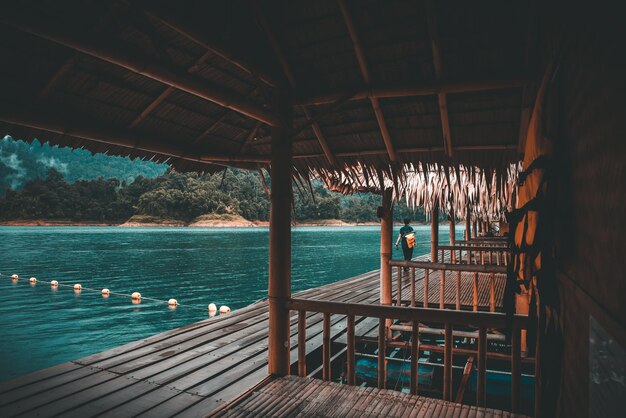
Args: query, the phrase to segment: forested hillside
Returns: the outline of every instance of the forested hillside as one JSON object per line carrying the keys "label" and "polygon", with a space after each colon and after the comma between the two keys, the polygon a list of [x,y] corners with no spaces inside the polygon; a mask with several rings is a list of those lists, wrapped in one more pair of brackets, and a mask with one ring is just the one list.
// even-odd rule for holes
{"label": "forested hillside", "polygon": [[[76,151],[36,143],[30,144],[6,138],[0,142],[0,180],[3,186],[4,197],[0,199],[0,220],[32,220],[39,219],[120,223],[137,214],[159,219],[175,220],[187,223],[202,215],[210,214],[237,215],[249,220],[264,221],[269,219],[269,200],[258,172],[232,169],[211,175],[202,175],[195,173],[177,173],[162,165],[99,154],[94,156],[86,151]],[[380,197],[372,194],[360,194],[345,196],[325,189],[320,181],[313,181],[312,191],[294,187],[294,215],[296,220],[338,219],[349,222],[376,222],[376,209],[380,202]],[[423,212],[410,213],[403,203],[394,212],[397,219],[409,216],[418,221],[424,221]]]}

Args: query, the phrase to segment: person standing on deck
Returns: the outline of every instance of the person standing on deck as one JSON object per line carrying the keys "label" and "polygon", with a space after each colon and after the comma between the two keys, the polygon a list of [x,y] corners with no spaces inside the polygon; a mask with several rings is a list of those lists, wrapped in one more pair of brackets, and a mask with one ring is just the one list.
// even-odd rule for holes
{"label": "person standing on deck", "polygon": [[[404,258],[405,261],[411,261],[413,253],[413,248],[415,244],[415,237],[413,228],[409,225],[410,223],[410,219],[405,217],[404,222],[404,226],[400,229],[399,234],[397,240],[395,244],[396,249],[398,249],[398,245],[401,241]],[[405,267],[405,271],[409,269]]]}

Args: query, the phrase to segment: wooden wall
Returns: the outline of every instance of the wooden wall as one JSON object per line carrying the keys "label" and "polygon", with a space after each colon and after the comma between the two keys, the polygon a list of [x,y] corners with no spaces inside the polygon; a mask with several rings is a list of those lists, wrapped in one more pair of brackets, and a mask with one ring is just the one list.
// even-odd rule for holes
{"label": "wooden wall", "polygon": [[558,98],[556,106],[550,106],[547,129],[556,134],[556,215],[556,253],[562,310],[564,340],[562,394],[558,407],[562,417],[577,417],[596,416],[597,411],[590,411],[590,371],[589,328],[591,315],[622,348],[626,348],[626,105],[626,50],[623,30],[610,17],[593,25],[571,26],[559,51],[562,55],[556,81],[549,96]]}

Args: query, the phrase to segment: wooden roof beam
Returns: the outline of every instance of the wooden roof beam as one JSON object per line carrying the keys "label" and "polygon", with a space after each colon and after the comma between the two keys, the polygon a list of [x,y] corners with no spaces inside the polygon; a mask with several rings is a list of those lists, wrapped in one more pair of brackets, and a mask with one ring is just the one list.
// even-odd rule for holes
{"label": "wooden roof beam", "polygon": [[169,141],[152,137],[140,136],[111,128],[107,126],[101,126],[95,121],[80,123],[73,121],[64,121],[60,115],[64,112],[53,115],[47,110],[34,111],[30,109],[18,109],[15,105],[0,107],[0,121],[10,124],[38,130],[42,130],[61,135],[82,139],[93,142],[122,147],[145,152],[159,154],[191,161],[200,162],[262,163],[268,163],[271,158],[256,155],[252,156],[236,155],[223,155],[202,153],[190,154],[188,149],[180,145],[179,141]]}
{"label": "wooden roof beam", "polygon": [[[510,145],[512,144],[506,145],[495,144],[493,145],[459,146],[455,148],[458,151],[498,151],[517,150],[517,144]],[[375,149],[373,150],[367,150],[343,152],[338,152],[334,155],[338,157],[349,157],[368,156],[383,155],[387,154],[387,149]],[[395,151],[399,154],[422,152],[443,152],[445,151],[444,147],[410,147],[406,148],[399,148]],[[294,159],[313,158],[319,158],[325,156],[322,154],[298,154],[300,155],[294,155]]]}
{"label": "wooden roof beam", "polygon": [[142,58],[135,53],[124,53],[121,49],[92,40],[85,36],[76,37],[70,36],[48,29],[32,26],[26,19],[17,19],[13,16],[3,16],[1,22],[6,25],[30,34],[64,46],[121,67],[195,96],[211,102],[272,126],[282,126],[282,120],[276,115],[256,104],[251,103],[243,99],[237,94],[212,83],[208,80],[193,76],[179,70],[165,67],[158,63],[146,57]]}
{"label": "wooden roof beam", "polygon": [[[518,140],[518,154],[523,155],[525,151],[525,146],[532,110],[532,88],[531,83],[527,83],[523,86],[522,93],[522,102],[520,118],[520,128]],[[528,70],[534,50],[536,33],[537,31],[537,7],[536,0],[531,0],[529,3],[529,22],[524,59],[525,70]]]}
{"label": "wooden roof beam", "polygon": [[[431,46],[435,76],[438,83],[442,78],[442,62],[434,7],[431,0],[426,0],[426,13],[429,36],[431,41]],[[446,93],[442,92],[437,93],[444,144],[447,156],[452,157],[453,153],[450,129],[449,117],[447,104]]]}
{"label": "wooden roof beam", "polygon": [[[338,4],[349,33],[352,43],[362,76],[367,86],[371,85],[371,80],[369,70],[366,62],[364,53],[356,30],[345,0],[338,0]],[[382,112],[378,98],[370,96],[369,98],[374,111],[389,158],[392,162],[397,160],[397,156],[391,138],[389,131]]]}
{"label": "wooden roof beam", "polygon": [[[461,93],[505,89],[523,87],[528,81],[525,77],[487,81],[472,81],[452,83],[436,83],[431,85],[415,86],[386,87],[374,86],[368,89],[352,92],[348,100],[366,100],[372,97],[380,99],[387,98],[419,97],[437,95],[440,93],[450,94],[451,93]],[[295,104],[300,105],[320,105],[333,103],[346,95],[345,93],[330,94],[312,97],[296,99]]]}
{"label": "wooden roof beam", "polygon": [[236,67],[253,76],[259,78],[262,82],[271,87],[277,88],[281,85],[273,77],[249,64],[245,62],[212,40],[208,40],[205,36],[190,28],[186,27],[181,23],[177,21],[171,16],[164,16],[153,10],[143,10],[147,15],[160,22],[174,31],[203,47]]}
{"label": "wooden roof beam", "polygon": [[[279,43],[262,11],[258,1],[253,1],[256,11],[257,19],[271,46],[291,87],[292,91],[296,91],[297,86],[294,74]],[[313,117],[309,109],[304,105],[299,106],[303,112],[315,135],[328,161],[332,165],[336,165],[336,160],[318,123]]]}

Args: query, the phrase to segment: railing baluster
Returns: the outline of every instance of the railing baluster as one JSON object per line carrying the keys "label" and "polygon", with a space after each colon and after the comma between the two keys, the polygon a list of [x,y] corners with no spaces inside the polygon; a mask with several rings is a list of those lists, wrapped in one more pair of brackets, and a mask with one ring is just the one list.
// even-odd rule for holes
{"label": "railing baluster", "polygon": [[348,385],[355,385],[356,380],[355,377],[355,315],[348,315],[347,318],[347,377]]}
{"label": "railing baluster", "polygon": [[378,388],[383,390],[386,386],[386,348],[386,342],[385,335],[386,331],[385,322],[385,318],[379,318],[378,337]]}
{"label": "railing baluster", "polygon": [[323,357],[322,377],[324,381],[331,381],[331,364],[330,366],[331,358],[330,335],[330,313],[325,312],[323,319],[323,345],[322,349]]}
{"label": "railing baluster", "polygon": [[396,306],[401,306],[402,280],[402,272],[403,268],[398,266],[397,271],[397,293]]}
{"label": "railing baluster", "polygon": [[460,300],[461,286],[461,270],[457,271],[456,290],[456,310],[460,310],[461,308]]}
{"label": "railing baluster", "polygon": [[415,308],[415,267],[411,267],[410,278],[410,306]]}
{"label": "railing baluster", "polygon": [[423,306],[424,308],[428,308],[429,300],[429,269],[425,269],[424,286],[424,291]]}
{"label": "railing baluster", "polygon": [[512,330],[511,346],[511,370],[512,382],[511,389],[512,387],[511,400],[511,412],[515,413],[518,412],[519,406],[520,387],[521,371],[520,367],[521,359],[521,332],[520,328],[514,326]]}
{"label": "railing baluster", "polygon": [[487,342],[486,335],[486,327],[479,327],[478,352],[478,364],[477,387],[477,406],[485,406],[486,400],[486,346]]}
{"label": "railing baluster", "polygon": [[468,265],[472,264],[472,250],[469,250],[467,251],[468,255]]}
{"label": "railing baluster", "polygon": [[298,313],[298,377],[306,377],[306,316],[306,312],[301,309]]}
{"label": "railing baluster", "polygon": [[410,385],[410,393],[416,396],[418,389],[418,371],[419,363],[418,365],[419,353],[419,325],[418,321],[412,321],[411,348],[410,375],[411,380]]}
{"label": "railing baluster", "polygon": [[452,349],[453,343],[452,330],[452,326],[446,322],[445,326],[444,349],[444,381],[443,396],[444,400],[449,401],[451,400],[452,392]]}
{"label": "railing baluster", "polygon": [[481,264],[483,264],[484,266],[485,262],[484,255],[484,251],[482,250],[480,250],[480,256]]}
{"label": "railing baluster", "polygon": [[490,311],[493,312],[495,311],[495,273],[491,273],[490,278]]}
{"label": "railing baluster", "polygon": [[476,272],[474,273],[473,286],[473,311],[478,311],[478,273]]}
{"label": "railing baluster", "polygon": [[492,264],[492,252],[490,249],[488,253],[489,264]]}
{"label": "railing baluster", "polygon": [[445,282],[446,270],[441,270],[440,287],[440,309],[444,309],[445,303]]}

